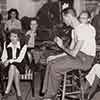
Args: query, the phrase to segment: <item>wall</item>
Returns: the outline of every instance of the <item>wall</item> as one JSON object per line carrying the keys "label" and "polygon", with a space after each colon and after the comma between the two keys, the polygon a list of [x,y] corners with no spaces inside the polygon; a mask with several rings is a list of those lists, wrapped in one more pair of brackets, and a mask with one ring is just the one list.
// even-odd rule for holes
{"label": "wall", "polygon": [[17,8],[20,14],[20,17],[25,16],[34,17],[39,9],[42,7],[44,0],[39,0],[41,1],[36,2],[32,0],[7,0],[7,10],[9,10],[11,8]]}

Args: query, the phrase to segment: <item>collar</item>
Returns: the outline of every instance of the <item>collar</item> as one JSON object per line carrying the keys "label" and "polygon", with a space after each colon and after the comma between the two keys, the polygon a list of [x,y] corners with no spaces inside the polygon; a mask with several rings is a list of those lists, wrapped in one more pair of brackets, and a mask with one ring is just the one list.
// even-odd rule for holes
{"label": "collar", "polygon": [[[19,40],[15,46],[17,48],[20,49],[20,44]],[[14,46],[12,43],[13,42],[10,42],[7,47],[7,48],[11,47],[15,47]]]}

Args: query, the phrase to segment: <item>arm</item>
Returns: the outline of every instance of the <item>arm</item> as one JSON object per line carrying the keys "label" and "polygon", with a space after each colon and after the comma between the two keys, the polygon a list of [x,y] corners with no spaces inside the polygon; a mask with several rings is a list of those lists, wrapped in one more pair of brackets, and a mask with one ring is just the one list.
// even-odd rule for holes
{"label": "arm", "polygon": [[83,40],[77,40],[77,42],[74,47],[73,49],[69,49],[64,47],[63,42],[61,39],[59,39],[55,41],[60,48],[62,49],[68,54],[74,57],[76,57],[76,56],[84,42]]}
{"label": "arm", "polygon": [[4,42],[3,52],[1,58],[2,62],[5,62],[6,61],[8,57],[6,47],[6,42]]}
{"label": "arm", "polygon": [[61,47],[62,49],[70,55],[74,57],[78,56],[77,55],[77,54],[81,48],[82,44],[83,46],[84,41],[82,40],[78,40],[77,45],[76,43],[75,48],[71,49],[66,48],[62,47],[64,48]]}

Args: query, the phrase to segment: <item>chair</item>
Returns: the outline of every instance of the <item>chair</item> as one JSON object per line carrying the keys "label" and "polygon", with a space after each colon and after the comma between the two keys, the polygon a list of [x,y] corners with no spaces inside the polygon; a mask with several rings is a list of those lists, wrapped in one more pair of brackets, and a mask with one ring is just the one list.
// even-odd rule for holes
{"label": "chair", "polygon": [[[24,74],[20,74],[20,81],[26,81],[30,82],[30,87],[25,97],[25,100],[27,100],[27,98],[31,90],[32,90],[32,97],[34,97],[34,73],[30,66],[34,67],[32,66],[34,65],[31,65],[32,60],[31,59],[31,54],[27,52],[28,58],[27,60],[29,60],[29,65],[26,64],[25,67],[25,73]],[[2,78],[1,79],[3,83],[3,88],[5,89],[7,85],[8,75],[6,74],[7,75],[2,75]],[[11,90],[10,95],[15,95],[15,91]],[[15,88],[15,87],[14,86],[14,88]]]}
{"label": "chair", "polygon": [[66,100],[64,99],[69,100],[84,100],[84,93],[83,82],[84,84],[83,72],[82,71],[78,69],[79,70],[75,70],[65,73],[67,72],[64,73],[63,78],[61,82],[61,83],[60,87],[58,91],[57,98],[61,100]]}

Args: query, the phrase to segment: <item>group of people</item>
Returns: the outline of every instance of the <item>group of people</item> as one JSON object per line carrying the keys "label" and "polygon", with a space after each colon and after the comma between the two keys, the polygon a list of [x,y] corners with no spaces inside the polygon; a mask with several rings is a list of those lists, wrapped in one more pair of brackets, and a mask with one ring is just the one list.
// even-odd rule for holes
{"label": "group of people", "polygon": [[[58,36],[56,35],[53,40],[60,49],[63,50],[63,53],[57,55],[49,56],[47,59],[47,63],[45,75],[43,84],[42,93],[44,93],[44,95],[43,99],[46,100],[52,100],[56,97],[57,93],[60,83],[62,77],[61,76],[66,72],[72,71],[74,69],[80,69],[85,71],[90,70],[88,74],[86,75],[85,90],[85,95],[84,95],[87,100],[90,100],[93,91],[89,91],[87,90],[92,89],[93,85],[94,84],[99,80],[100,76],[99,70],[100,64],[96,64],[92,66],[94,59],[96,55],[96,41],[95,39],[96,35],[96,31],[94,27],[90,23],[91,16],[90,15],[88,11],[82,11],[77,19],[76,12],[73,8],[67,8],[62,11],[63,23],[72,28],[71,35],[71,41],[70,46],[66,48],[64,44],[62,39]],[[4,96],[1,98],[4,100],[9,96],[9,92],[10,92],[13,81],[14,81],[17,93],[17,100],[22,100],[21,92],[20,87],[20,79],[19,77],[20,73],[24,73],[25,71],[25,65],[27,61],[25,60],[26,52],[28,52],[29,51],[32,55],[33,58],[34,56],[35,38],[37,34],[36,32],[38,25],[37,20],[36,18],[32,18],[30,22],[30,30],[28,30],[24,35],[21,30],[22,28],[20,20],[18,18],[18,13],[16,9],[11,9],[8,13],[8,20],[5,24],[4,26],[4,30],[2,35],[4,39],[2,43],[1,58],[1,66],[5,68],[4,69],[8,75],[8,81],[6,89],[4,92]]]}
{"label": "group of people", "polygon": [[[21,92],[20,87],[20,72],[21,74],[25,73],[25,68],[26,62],[27,62],[25,58],[26,58],[28,50],[31,54],[33,54],[34,46],[35,46],[34,42],[35,44],[36,29],[38,25],[37,23],[37,19],[35,18],[31,18],[29,27],[31,28],[25,33],[22,31],[22,26],[20,21],[18,17],[18,13],[17,9],[11,8],[8,12],[8,19],[5,24],[1,23],[1,25],[3,24],[2,30],[0,36],[1,37],[2,35],[2,38],[1,38],[3,42],[0,43],[3,45],[0,45],[2,49],[1,49],[0,53],[1,51],[1,55],[0,59],[1,57],[0,66],[0,75],[6,75],[3,73],[6,73],[8,77],[8,80],[6,89],[2,91],[3,96],[2,99],[3,100],[7,99],[11,90],[11,88],[14,81],[15,85],[17,93],[17,100],[22,100]],[[1,88],[3,88],[2,85]]]}

